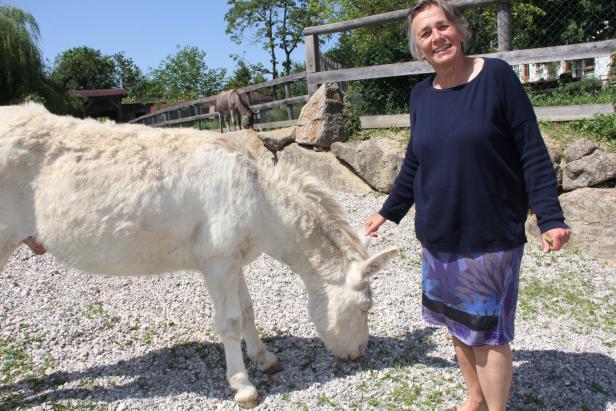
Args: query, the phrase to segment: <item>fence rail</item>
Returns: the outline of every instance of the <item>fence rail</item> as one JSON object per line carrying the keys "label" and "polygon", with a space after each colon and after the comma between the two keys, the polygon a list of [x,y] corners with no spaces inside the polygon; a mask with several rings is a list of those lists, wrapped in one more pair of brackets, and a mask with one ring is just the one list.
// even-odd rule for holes
{"label": "fence rail", "polygon": [[[304,36],[324,34],[330,34],[339,32],[352,30],[360,27],[378,24],[382,24],[400,20],[407,18],[410,8],[398,10],[340,22],[324,24],[323,25],[306,27],[303,32]],[[484,6],[501,3],[508,3],[513,0],[452,0],[451,3],[461,8]]]}
{"label": "fence rail", "polygon": [[[535,113],[539,121],[553,121],[555,122],[588,119],[599,114],[610,114],[614,113],[614,107],[610,104],[589,104],[587,105],[556,106],[534,107]],[[361,128],[366,129],[390,128],[395,127],[406,128],[410,127],[410,118],[409,114],[398,114],[396,115],[388,115],[360,116]]]}
{"label": "fence rail", "polygon": [[[481,54],[476,56],[501,58],[511,65],[548,62],[564,60],[572,60],[608,56],[616,49],[616,39],[595,42],[544,48],[520,50]],[[308,81],[316,85],[328,82],[338,82],[380,78],[412,75],[430,73],[434,71],[426,61],[412,61],[410,62],[343,69],[330,71],[309,73]]]}

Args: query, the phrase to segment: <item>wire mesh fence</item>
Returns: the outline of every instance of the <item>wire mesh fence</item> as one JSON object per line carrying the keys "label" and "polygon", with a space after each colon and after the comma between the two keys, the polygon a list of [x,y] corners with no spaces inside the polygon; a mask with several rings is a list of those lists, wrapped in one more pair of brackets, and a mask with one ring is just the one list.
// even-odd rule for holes
{"label": "wire mesh fence", "polygon": [[[472,34],[469,40],[468,49],[470,54],[488,53],[501,50],[499,39],[510,38],[509,49],[518,50],[549,47],[616,39],[616,2],[612,0],[597,1],[585,0],[533,0],[531,1],[514,1],[505,5],[494,5],[478,8],[468,8],[465,13]],[[605,81],[610,79],[610,69],[613,76],[613,59],[609,56],[588,59],[553,62],[544,64],[528,65],[519,68],[521,78],[525,83],[533,81],[590,77]],[[510,19],[503,18],[498,14],[506,8],[510,13]]]}

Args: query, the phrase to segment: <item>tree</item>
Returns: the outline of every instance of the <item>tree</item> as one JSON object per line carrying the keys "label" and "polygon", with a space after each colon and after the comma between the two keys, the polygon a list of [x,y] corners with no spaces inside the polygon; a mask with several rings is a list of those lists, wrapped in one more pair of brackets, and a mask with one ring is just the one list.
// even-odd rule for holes
{"label": "tree", "polygon": [[[343,32],[339,34],[337,42],[326,54],[335,61],[340,62],[346,67],[360,67],[409,61],[411,57],[408,47],[408,42],[403,20],[385,24],[361,27],[348,32]],[[348,83],[347,90],[355,109],[361,114],[378,114],[408,112],[408,98],[411,86],[424,77],[419,76],[403,77],[397,77],[369,80],[356,81]],[[338,22],[396,10],[408,7],[408,0],[383,0],[378,2],[362,0],[337,0],[335,17]]]}
{"label": "tree", "polygon": [[131,58],[125,56],[124,52],[118,52],[111,56],[115,69],[114,74],[116,86],[126,89],[128,93],[127,99],[134,101],[140,101],[145,94],[147,86],[147,79]]}
{"label": "tree", "polygon": [[291,74],[293,63],[291,59],[291,53],[296,49],[298,44],[303,41],[303,28],[322,24],[333,15],[333,10],[329,5],[329,1],[301,0],[279,0],[280,16],[276,24],[276,31],[275,35],[278,41],[278,44],[285,54],[285,59],[282,64],[286,75]]}
{"label": "tree", "polygon": [[7,104],[18,102],[26,95],[34,92],[41,87],[43,79],[43,66],[41,54],[38,45],[40,34],[39,26],[32,15],[16,7],[5,5],[0,5],[0,104]]}
{"label": "tree", "polygon": [[259,63],[252,65],[248,63],[244,59],[237,55],[232,55],[232,58],[236,61],[237,66],[232,76],[224,87],[225,89],[240,88],[252,84],[259,83],[265,81],[265,74],[267,71],[263,65]]}
{"label": "tree", "polygon": [[51,74],[52,79],[68,90],[101,89],[117,87],[116,70],[115,64],[113,58],[102,54],[101,51],[83,46],[66,50],[57,56],[55,60],[55,66]]}
{"label": "tree", "polygon": [[226,69],[209,69],[205,61],[206,53],[195,47],[183,47],[174,55],[168,55],[152,73],[150,84],[146,93],[149,98],[172,102],[182,100],[190,100],[205,96],[217,94],[222,89],[226,73]]}
{"label": "tree", "polygon": [[227,4],[231,6],[225,15],[225,20],[227,24],[226,32],[236,44],[240,44],[243,37],[247,31],[254,30],[254,41],[258,42],[262,41],[262,47],[270,53],[271,72],[272,78],[278,78],[277,59],[275,52],[276,46],[274,31],[275,29],[275,22],[277,18],[277,2],[280,0],[228,0]]}
{"label": "tree", "polygon": [[323,23],[327,17],[331,16],[333,10],[329,6],[329,1],[303,0],[228,0],[229,9],[224,17],[227,23],[226,33],[230,35],[232,40],[238,44],[250,34],[253,41],[261,44],[270,55],[271,71],[272,78],[277,78],[279,73],[276,53],[277,47],[283,51],[285,58],[282,64],[286,75],[290,74],[292,66],[291,54],[303,40],[302,32],[304,27]]}

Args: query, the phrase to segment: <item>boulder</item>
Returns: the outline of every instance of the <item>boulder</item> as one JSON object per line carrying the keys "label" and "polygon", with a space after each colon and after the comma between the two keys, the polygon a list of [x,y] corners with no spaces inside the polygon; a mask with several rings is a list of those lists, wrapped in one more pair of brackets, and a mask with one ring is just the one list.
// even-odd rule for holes
{"label": "boulder", "polygon": [[388,193],[392,190],[393,183],[398,174],[404,158],[405,152],[406,144],[402,142],[390,139],[382,138],[372,138],[368,140],[349,142],[344,143],[340,142],[333,143],[330,151],[347,164],[365,181],[372,187],[379,191]]}
{"label": "boulder", "polygon": [[339,141],[346,141],[347,138],[344,127],[343,115],[344,99],[343,94],[339,87],[334,83],[325,83],[315,92],[304,106],[298,119],[295,141],[300,144],[309,145],[314,145],[329,148],[332,143]]}
{"label": "boulder", "polygon": [[564,152],[563,155],[566,162],[569,162],[581,159],[582,157],[587,156],[593,153],[598,147],[596,143],[590,140],[584,138],[576,141],[567,147]]}
{"label": "boulder", "polygon": [[544,141],[546,145],[550,159],[557,177],[558,186],[562,186],[562,169],[561,165],[562,155],[562,150],[560,147],[559,143],[547,135],[543,135]]}
{"label": "boulder", "polygon": [[323,152],[316,152],[309,148],[305,148],[295,143],[289,145],[277,154],[279,161],[285,161],[294,165],[310,173],[323,182],[326,186],[335,191],[362,194],[366,194],[372,192],[371,188],[351,171],[337,160],[336,156],[332,153],[327,151]]}
{"label": "boulder", "polygon": [[[566,222],[572,229],[572,234],[569,242],[564,248],[577,248],[589,255],[606,261],[611,264],[616,264],[616,189],[610,188],[582,188],[560,196],[560,200],[564,213]],[[535,240],[539,239],[539,233],[534,216],[527,221],[526,227],[527,235]]]}
{"label": "boulder", "polygon": [[295,140],[295,136],[296,128],[294,125],[293,127],[283,128],[275,130],[258,132],[259,139],[263,142],[268,149],[272,151],[279,151],[289,144],[293,143]]}
{"label": "boulder", "polygon": [[271,151],[267,149],[265,145],[258,136],[257,131],[250,129],[246,129],[244,130],[235,131],[222,134],[225,138],[234,139],[239,139],[244,141],[248,151],[257,157],[266,159],[274,162],[274,155]]}
{"label": "boulder", "polygon": [[562,166],[563,170],[563,179],[562,184],[563,190],[568,191],[580,188],[594,186],[611,180],[616,178],[616,153],[605,153],[600,150],[596,150],[591,154],[583,157],[577,160],[566,163]]}

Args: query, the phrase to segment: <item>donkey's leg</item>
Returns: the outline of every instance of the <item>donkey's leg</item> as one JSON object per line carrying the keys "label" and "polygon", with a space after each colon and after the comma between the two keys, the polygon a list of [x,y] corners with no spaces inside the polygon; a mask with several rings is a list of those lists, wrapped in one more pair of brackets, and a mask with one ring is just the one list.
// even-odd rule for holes
{"label": "donkey's leg", "polygon": [[280,370],[280,366],[277,357],[267,350],[266,346],[259,337],[255,324],[254,312],[251,298],[244,277],[243,273],[240,272],[240,302],[242,313],[242,329],[248,356],[254,362],[264,371],[269,374],[274,373]]}
{"label": "donkey's leg", "polygon": [[0,224],[0,271],[2,271],[6,263],[11,256],[18,247],[19,245],[19,241],[16,241],[13,234],[7,227]]}
{"label": "donkey's leg", "polygon": [[258,392],[249,380],[243,360],[241,348],[241,338],[242,316],[240,306],[240,295],[239,286],[240,280],[239,267],[228,260],[219,259],[214,261],[209,261],[206,268],[206,281],[214,306],[214,318],[216,329],[223,342],[227,369],[226,374],[231,389],[236,392],[235,400],[241,407],[252,408],[258,405]]}

